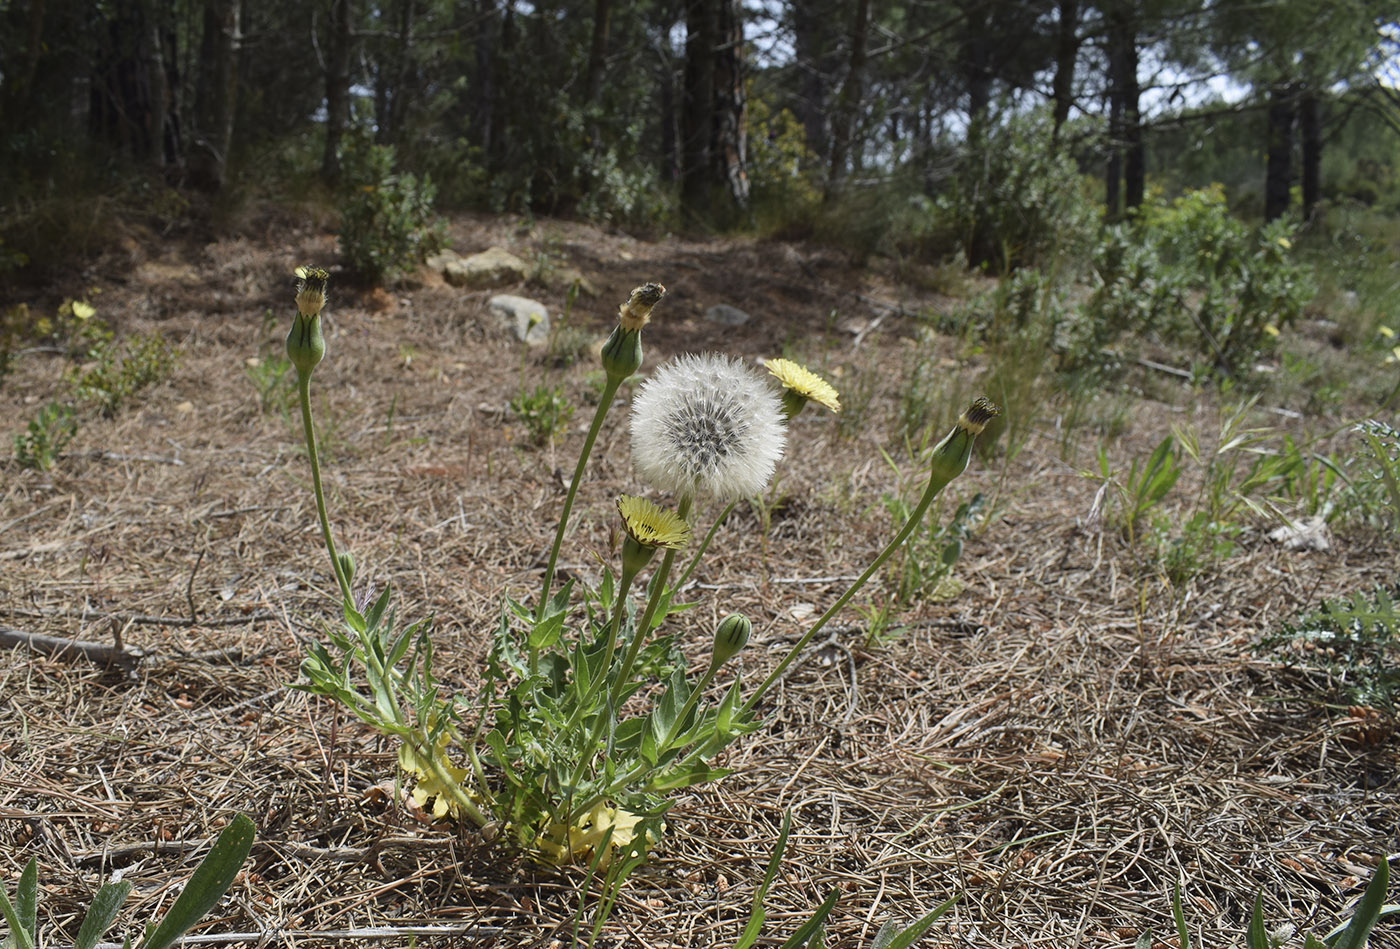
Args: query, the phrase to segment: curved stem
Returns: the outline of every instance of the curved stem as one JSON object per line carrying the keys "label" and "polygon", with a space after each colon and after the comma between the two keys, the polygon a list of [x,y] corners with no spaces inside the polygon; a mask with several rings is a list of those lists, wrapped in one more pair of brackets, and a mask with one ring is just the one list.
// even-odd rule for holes
{"label": "curved stem", "polygon": [[[635,627],[632,639],[622,665],[612,684],[610,703],[616,705],[634,664],[642,643],[649,633],[653,619],[666,588],[666,582],[673,565],[676,553],[675,549],[668,549],[651,581],[651,589],[645,610]],[[688,519],[693,498],[685,497],[678,503],[677,512],[682,520]]]}
{"label": "curved stem", "polygon": [[[599,400],[598,406],[582,447],[565,500],[545,571],[535,617],[536,624],[543,620],[547,605],[560,549],[575,498],[588,460],[604,419],[622,380],[609,377]],[[538,649],[532,646],[529,650],[529,669],[532,676],[537,671]]]}
{"label": "curved stem", "polygon": [[304,434],[308,453],[318,516],[323,538],[346,607],[354,607],[354,601],[350,586],[338,556],[329,525],[320,472],[317,445],[310,405],[310,373],[298,373],[298,389]]}
{"label": "curved stem", "polygon": [[678,593],[688,581],[719,528],[726,519],[737,503],[737,498],[725,508],[715,520],[684,571],[673,586],[673,591]]}
{"label": "curved stem", "polygon": [[833,603],[801,638],[740,709],[738,715],[742,716],[750,711],[772,685],[778,680],[820,629],[835,616],[907,539],[918,526],[935,497],[950,479],[940,479],[933,476],[920,500],[899,532],[886,546],[857,580]]}

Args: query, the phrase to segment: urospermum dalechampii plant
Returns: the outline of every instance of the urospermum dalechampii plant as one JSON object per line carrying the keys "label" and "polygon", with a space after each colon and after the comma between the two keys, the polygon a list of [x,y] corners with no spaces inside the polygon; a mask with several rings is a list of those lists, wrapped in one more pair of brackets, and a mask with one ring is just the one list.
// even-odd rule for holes
{"label": "urospermum dalechampii plant", "polygon": [[[712,762],[732,741],[759,728],[757,705],[812,639],[911,534],[938,493],[966,467],[974,439],[997,410],[983,399],[973,404],[931,455],[927,487],[912,516],[854,585],[839,597],[757,687],[746,694],[737,671],[724,688],[711,690],[720,674],[750,640],[752,625],[743,615],[728,615],[713,632],[708,660],[691,676],[684,651],[662,628],[668,617],[686,607],[674,602],[734,502],[763,492],[783,454],[787,422],[810,400],[837,411],[839,396],[826,381],[789,360],[769,360],[769,377],[728,356],[687,354],[669,362],[639,387],[632,403],[633,454],[639,479],[676,500],[672,511],[647,498],[624,495],[615,502],[622,541],[616,568],[606,567],[596,590],[569,581],[554,591],[555,567],[593,446],[619,390],[642,367],[642,331],[666,291],[659,283],[643,284],[620,306],[617,325],[600,352],[606,382],[564,499],[537,601],[529,604],[504,595],[475,701],[449,696],[435,673],[430,624],[399,625],[386,587],[368,607],[354,595],[355,561],[336,549],[325,506],[309,392],[310,379],[326,353],[320,315],[326,299],[326,272],[306,267],[298,271],[297,313],[287,339],[288,358],[297,369],[303,425],[322,535],[341,595],[344,626],[327,628],[330,645],[311,646],[297,688],[338,699],[358,718],[400,742],[399,764],[415,781],[413,798],[426,814],[474,823],[486,840],[499,841],[548,862],[608,864],[619,881],[662,835],[671,791],[725,776]],[[696,498],[727,504],[699,545],[691,545],[690,513]],[[673,584],[670,573],[680,551],[690,563]],[[649,566],[652,575],[635,602],[631,588]]]}

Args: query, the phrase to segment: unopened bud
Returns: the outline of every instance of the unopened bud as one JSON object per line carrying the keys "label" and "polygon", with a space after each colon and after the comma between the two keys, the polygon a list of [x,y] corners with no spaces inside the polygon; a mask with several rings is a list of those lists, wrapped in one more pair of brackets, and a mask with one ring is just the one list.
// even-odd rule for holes
{"label": "unopened bud", "polygon": [[320,315],[326,300],[325,291],[329,273],[318,268],[302,267],[297,269],[298,287],[296,302],[298,311],[286,340],[286,348],[289,360],[302,376],[309,375],[325,356],[325,340],[322,332]]}
{"label": "unopened bud", "polygon": [[340,552],[337,557],[345,581],[348,585],[353,580],[355,569],[355,563],[351,554],[347,552]]}
{"label": "unopened bud", "polygon": [[722,621],[715,631],[711,663],[711,670],[716,669],[746,646],[752,631],[751,621],[741,614],[731,614]]}
{"label": "unopened bud", "polygon": [[620,323],[606,341],[601,352],[601,363],[610,381],[619,383],[637,372],[643,362],[640,329],[625,329]]}

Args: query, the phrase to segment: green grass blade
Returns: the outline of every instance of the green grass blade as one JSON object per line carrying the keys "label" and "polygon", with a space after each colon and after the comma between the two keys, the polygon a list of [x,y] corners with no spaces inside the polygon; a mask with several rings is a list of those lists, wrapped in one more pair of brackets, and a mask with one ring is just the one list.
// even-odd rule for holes
{"label": "green grass blade", "polygon": [[784,812],[778,839],[761,882],[755,894],[749,919],[741,936],[733,949],[749,949],[754,943],[759,935],[765,918],[764,901],[769,888],[779,869],[791,826],[791,809]]}
{"label": "green grass blade", "polygon": [[[0,913],[4,918],[10,930],[10,938],[13,942],[15,949],[34,949],[33,935],[30,930],[23,928],[20,923],[19,915],[4,890],[0,888]],[[29,866],[35,866],[32,858]]]}
{"label": "green grass blade", "polygon": [[1350,920],[1344,928],[1329,935],[1323,940],[1333,949],[1363,949],[1373,928],[1385,910],[1385,901],[1389,880],[1389,860],[1382,858],[1361,899],[1357,904]]}
{"label": "green grass blade", "polygon": [[1258,891],[1256,895],[1250,921],[1247,932],[1247,938],[1246,943],[1249,949],[1271,949],[1263,918],[1262,903],[1262,891]]}
{"label": "green grass blade", "polygon": [[1181,904],[1181,888],[1179,882],[1174,888],[1172,905],[1173,915],[1179,938],[1179,949],[1190,949],[1190,942],[1187,928]]}
{"label": "green grass blade", "polygon": [[781,949],[801,949],[805,947],[809,949],[814,945],[820,947],[822,931],[825,920],[835,906],[839,891],[833,890],[818,908],[812,917],[808,920],[787,940],[782,944]]}
{"label": "green grass blade", "polygon": [[122,881],[115,883],[108,883],[99,888],[87,910],[74,944],[74,949],[93,949],[112,923],[133,886],[128,882]]}
{"label": "green grass blade", "polygon": [[182,892],[165,916],[142,944],[140,949],[166,949],[214,907],[225,893],[250,852],[255,832],[252,822],[244,815],[237,815],[218,837],[214,845],[197,868]]}
{"label": "green grass blade", "polygon": [[[907,949],[931,927],[933,923],[958,900],[956,896],[947,900],[901,932],[895,934],[891,925],[887,924],[888,929],[883,927],[871,949]],[[881,943],[882,935],[886,941]]]}

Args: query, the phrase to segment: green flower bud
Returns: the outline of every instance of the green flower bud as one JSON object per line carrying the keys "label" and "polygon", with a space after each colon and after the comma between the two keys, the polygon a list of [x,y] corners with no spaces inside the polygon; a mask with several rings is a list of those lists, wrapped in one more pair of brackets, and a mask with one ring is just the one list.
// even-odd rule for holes
{"label": "green flower bud", "polygon": [[959,418],[953,429],[933,450],[931,466],[931,479],[941,487],[960,475],[966,468],[975,439],[992,419],[1000,415],[1000,409],[985,398],[978,398]]}
{"label": "green flower bud", "polygon": [[634,374],[640,367],[643,360],[641,344],[641,333],[639,329],[624,329],[620,324],[613,331],[604,345],[601,354],[601,363],[610,380],[619,383]]}
{"label": "green flower bud", "polygon": [[351,554],[347,552],[341,552],[337,556],[342,573],[347,584],[353,580],[355,569],[355,563]]}
{"label": "green flower bud", "polygon": [[657,547],[643,544],[630,535],[626,535],[623,540],[622,547],[622,560],[624,575],[634,575],[645,567],[653,558]]}
{"label": "green flower bud", "polygon": [[715,631],[711,663],[711,672],[716,669],[746,646],[752,631],[752,623],[742,614],[731,614],[722,621]]}
{"label": "green flower bud", "polygon": [[325,291],[329,273],[318,268],[300,267],[296,272],[298,279],[298,289],[296,300],[298,312],[286,340],[286,348],[289,359],[300,375],[310,375],[325,355],[325,340],[322,332],[320,315],[326,300]]}

